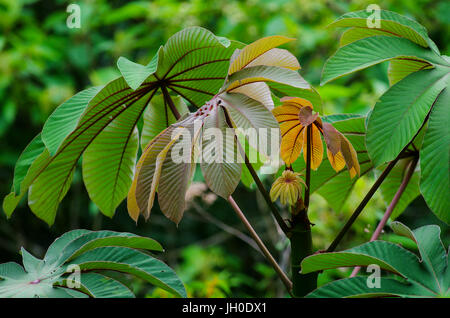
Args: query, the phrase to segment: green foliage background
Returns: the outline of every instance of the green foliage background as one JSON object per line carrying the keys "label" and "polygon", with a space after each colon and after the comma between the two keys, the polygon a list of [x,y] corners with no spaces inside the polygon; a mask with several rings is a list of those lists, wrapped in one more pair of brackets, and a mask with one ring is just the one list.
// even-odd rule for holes
{"label": "green foliage background", "polygon": [[[115,65],[120,55],[145,65],[170,35],[187,26],[203,26],[218,35],[248,43],[264,36],[278,34],[296,38],[287,48],[300,59],[302,76],[317,87],[324,101],[324,114],[347,112],[365,114],[388,87],[385,64],[340,79],[323,87],[318,87],[323,62],[337,49],[340,30],[327,30],[326,26],[343,13],[363,9],[375,2],[382,8],[412,17],[425,26],[443,54],[450,55],[450,3],[444,0],[326,1],[251,0],[181,1],[164,0],[146,1],[68,1],[0,0],[0,198],[8,193],[12,182],[14,164],[22,150],[40,130],[45,120],[56,107],[75,93],[90,86],[102,85],[120,75]],[[222,297],[237,296],[283,296],[284,292],[274,273],[257,251],[235,236],[223,231],[219,225],[223,222],[245,233],[225,201],[217,198],[200,183],[191,188],[189,209],[178,228],[155,210],[149,223],[140,222],[137,227],[127,215],[125,203],[121,205],[113,219],[103,216],[89,200],[81,179],[81,172],[77,169],[73,186],[62,203],[54,226],[50,228],[31,214],[26,204],[21,204],[10,220],[0,213],[0,263],[21,259],[17,253],[21,245],[36,255],[41,255],[54,238],[73,228],[104,229],[133,232],[155,238],[166,248],[165,261],[175,269],[185,283],[190,296]],[[365,176],[359,180],[342,211],[332,211],[319,195],[312,197],[311,217],[316,248],[325,248],[372,184],[372,176]],[[265,240],[277,242],[271,249],[284,265],[288,266],[287,253],[282,252],[287,244],[273,228],[273,223],[266,206],[255,192],[240,186],[236,193],[236,198]],[[348,236],[341,248],[353,246],[368,240],[387,205],[382,196],[377,193]],[[417,198],[399,219],[413,228],[430,223],[441,224],[428,209],[422,198]],[[81,5],[81,29],[68,29],[66,6],[72,2]],[[164,291],[152,289],[136,281],[135,286],[139,296],[167,296]],[[319,277],[321,283],[348,274],[337,270]],[[448,227],[443,226],[445,243],[450,239]],[[382,238],[396,241],[397,237],[389,233]],[[216,218],[211,225],[210,216]]]}

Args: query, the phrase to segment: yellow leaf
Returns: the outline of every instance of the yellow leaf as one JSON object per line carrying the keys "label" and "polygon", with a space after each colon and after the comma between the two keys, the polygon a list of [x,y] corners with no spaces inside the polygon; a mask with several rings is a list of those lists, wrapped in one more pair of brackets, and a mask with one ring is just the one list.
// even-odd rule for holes
{"label": "yellow leaf", "polygon": [[282,138],[281,145],[281,156],[286,165],[290,165],[297,159],[300,154],[302,148],[303,140],[302,135],[304,131],[304,127],[302,127],[298,122],[298,125],[294,127],[290,130],[286,132]]}
{"label": "yellow leaf", "polygon": [[[322,141],[319,130],[315,125],[310,125],[311,133],[311,169],[316,170],[320,165],[323,159],[323,146]],[[305,163],[307,160],[308,151],[307,146],[307,135],[306,130],[303,135],[304,139],[303,140],[304,147],[303,148],[303,152]]]}
{"label": "yellow leaf", "polygon": [[287,69],[296,70],[300,69],[300,65],[296,57],[288,51],[283,49],[274,48],[268,51],[255,59],[246,66],[249,67],[261,65],[282,67]]}
{"label": "yellow leaf", "polygon": [[328,148],[327,150],[327,155],[330,163],[334,170],[337,172],[341,170],[345,167],[345,161],[343,156],[341,152],[339,150],[334,156],[333,154]]}
{"label": "yellow leaf", "polygon": [[268,51],[278,46],[283,44],[294,40],[294,39],[281,36],[270,36],[258,40],[244,47],[236,58],[231,64],[228,73],[230,75],[244,68],[256,59]]}

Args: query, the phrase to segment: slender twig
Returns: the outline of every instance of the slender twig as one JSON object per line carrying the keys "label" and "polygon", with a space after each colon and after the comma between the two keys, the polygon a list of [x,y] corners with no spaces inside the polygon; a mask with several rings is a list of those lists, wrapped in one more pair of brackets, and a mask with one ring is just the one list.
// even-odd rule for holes
{"label": "slender twig", "polygon": [[167,88],[163,85],[162,84],[161,88],[164,98],[167,102],[173,114],[177,120],[181,117],[181,116],[176,107],[173,101],[168,92]]}
{"label": "slender twig", "polygon": [[233,227],[226,224],[205,211],[200,205],[193,201],[191,204],[194,208],[194,209],[204,220],[213,224],[219,228],[233,236],[234,236],[241,240],[250,246],[254,249],[259,253],[262,253],[254,241],[248,236],[237,229]]}
{"label": "slender twig", "polygon": [[[379,223],[370,240],[370,242],[377,240],[388,220],[400,199],[410,180],[415,170],[418,161],[418,157],[414,157],[410,163],[407,169],[408,169],[406,174],[393,198],[388,207],[382,219]],[[360,266],[355,267],[350,277],[355,277],[360,270]]]}
{"label": "slender twig", "polygon": [[336,248],[349,229],[363,210],[367,204],[379,187],[400,158],[399,156],[389,163],[382,173],[377,179],[349,219],[326,251],[327,252],[333,252]]}
{"label": "slender twig", "polygon": [[[235,133],[235,139],[238,146],[240,150],[240,152],[244,159],[245,164],[257,186],[264,199],[269,207],[272,213],[278,224],[283,232],[287,235],[289,231],[289,228],[276,207],[272,201],[269,194],[266,190],[263,184],[257,174],[255,170],[249,160],[240,142]],[[234,129],[233,125],[229,116],[228,112],[224,109],[225,118],[228,126],[233,129]]]}
{"label": "slender twig", "polygon": [[310,197],[310,185],[311,165],[311,137],[312,127],[313,126],[309,125],[306,132],[307,134],[307,149],[306,168],[306,172],[305,181],[306,185],[304,203],[305,209],[307,210],[309,205]]}
{"label": "slender twig", "polygon": [[280,267],[269,251],[243,213],[237,204],[231,196],[228,199],[231,206],[245,226],[249,232],[251,236],[259,247],[280,278],[287,289],[289,293],[292,288],[292,283],[288,277]]}

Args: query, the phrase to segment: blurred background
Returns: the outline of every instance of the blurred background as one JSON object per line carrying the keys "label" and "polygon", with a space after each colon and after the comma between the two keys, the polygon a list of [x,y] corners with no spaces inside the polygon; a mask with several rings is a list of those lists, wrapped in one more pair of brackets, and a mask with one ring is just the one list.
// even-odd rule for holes
{"label": "blurred background", "polygon": [[[115,61],[122,56],[146,65],[171,35],[185,27],[197,25],[207,28],[218,35],[248,43],[267,35],[280,34],[298,39],[285,47],[297,56],[302,66],[301,74],[318,89],[324,101],[324,114],[345,112],[365,114],[388,87],[386,63],[319,87],[321,70],[327,58],[336,51],[341,30],[330,30],[325,27],[343,13],[365,9],[370,3],[377,3],[381,8],[409,16],[424,25],[443,54],[449,55],[450,37],[450,1],[441,0],[406,0],[366,1],[320,0],[274,1],[264,0],[110,1],[104,0],[64,1],[0,0],[0,198],[10,192],[15,162],[23,149],[41,129],[45,120],[57,106],[75,93],[90,86],[101,85],[119,76]],[[112,219],[103,216],[89,200],[78,169],[75,175],[73,185],[61,205],[54,225],[50,228],[32,214],[26,203],[22,202],[9,221],[0,212],[0,262],[20,261],[19,248],[23,246],[35,255],[41,257],[49,244],[64,232],[75,228],[102,229],[132,232],[157,239],[167,250],[160,257],[174,268],[186,285],[190,297],[275,297],[286,296],[272,269],[257,250],[227,203],[209,192],[199,176],[188,191],[189,206],[178,228],[155,208],[148,224],[141,220],[137,226],[128,216],[125,203],[121,205]],[[315,248],[326,248],[372,184],[373,175],[361,178],[341,211],[333,211],[319,195],[312,196],[311,217]],[[240,185],[234,197],[283,267],[289,264],[287,242],[277,230],[266,206],[257,193]],[[341,245],[342,249],[367,241],[387,206],[382,196],[377,193]],[[417,198],[398,219],[413,228],[426,224],[439,224],[444,228],[443,238],[447,245],[450,240],[449,230],[428,209],[422,198]],[[70,29],[66,26],[67,6],[73,2],[81,6],[81,29]],[[166,292],[131,281],[139,296],[164,297]],[[335,270],[320,275],[319,284],[348,275],[348,271]],[[265,180],[268,189],[272,180]],[[383,238],[390,239],[389,232]]]}

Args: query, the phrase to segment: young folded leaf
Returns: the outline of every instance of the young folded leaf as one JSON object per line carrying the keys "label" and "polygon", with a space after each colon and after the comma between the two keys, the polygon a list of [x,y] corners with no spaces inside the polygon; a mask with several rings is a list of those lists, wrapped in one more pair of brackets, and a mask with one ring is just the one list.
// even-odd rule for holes
{"label": "young folded leaf", "polygon": [[313,112],[313,105],[308,101],[304,99],[296,97],[286,97],[282,99],[282,106],[276,107],[272,112],[280,125],[282,135],[281,150],[281,157],[285,161],[286,165],[291,166],[299,156],[302,149],[306,161],[307,155],[306,142],[307,128],[311,127],[312,136],[311,141],[311,168],[317,170],[323,159],[323,147],[322,140],[320,135],[323,134],[327,148],[327,154],[331,165],[337,171],[342,170],[346,164],[351,178],[360,174],[360,169],[357,155],[355,150],[347,138],[330,124],[322,121],[318,114]]}

